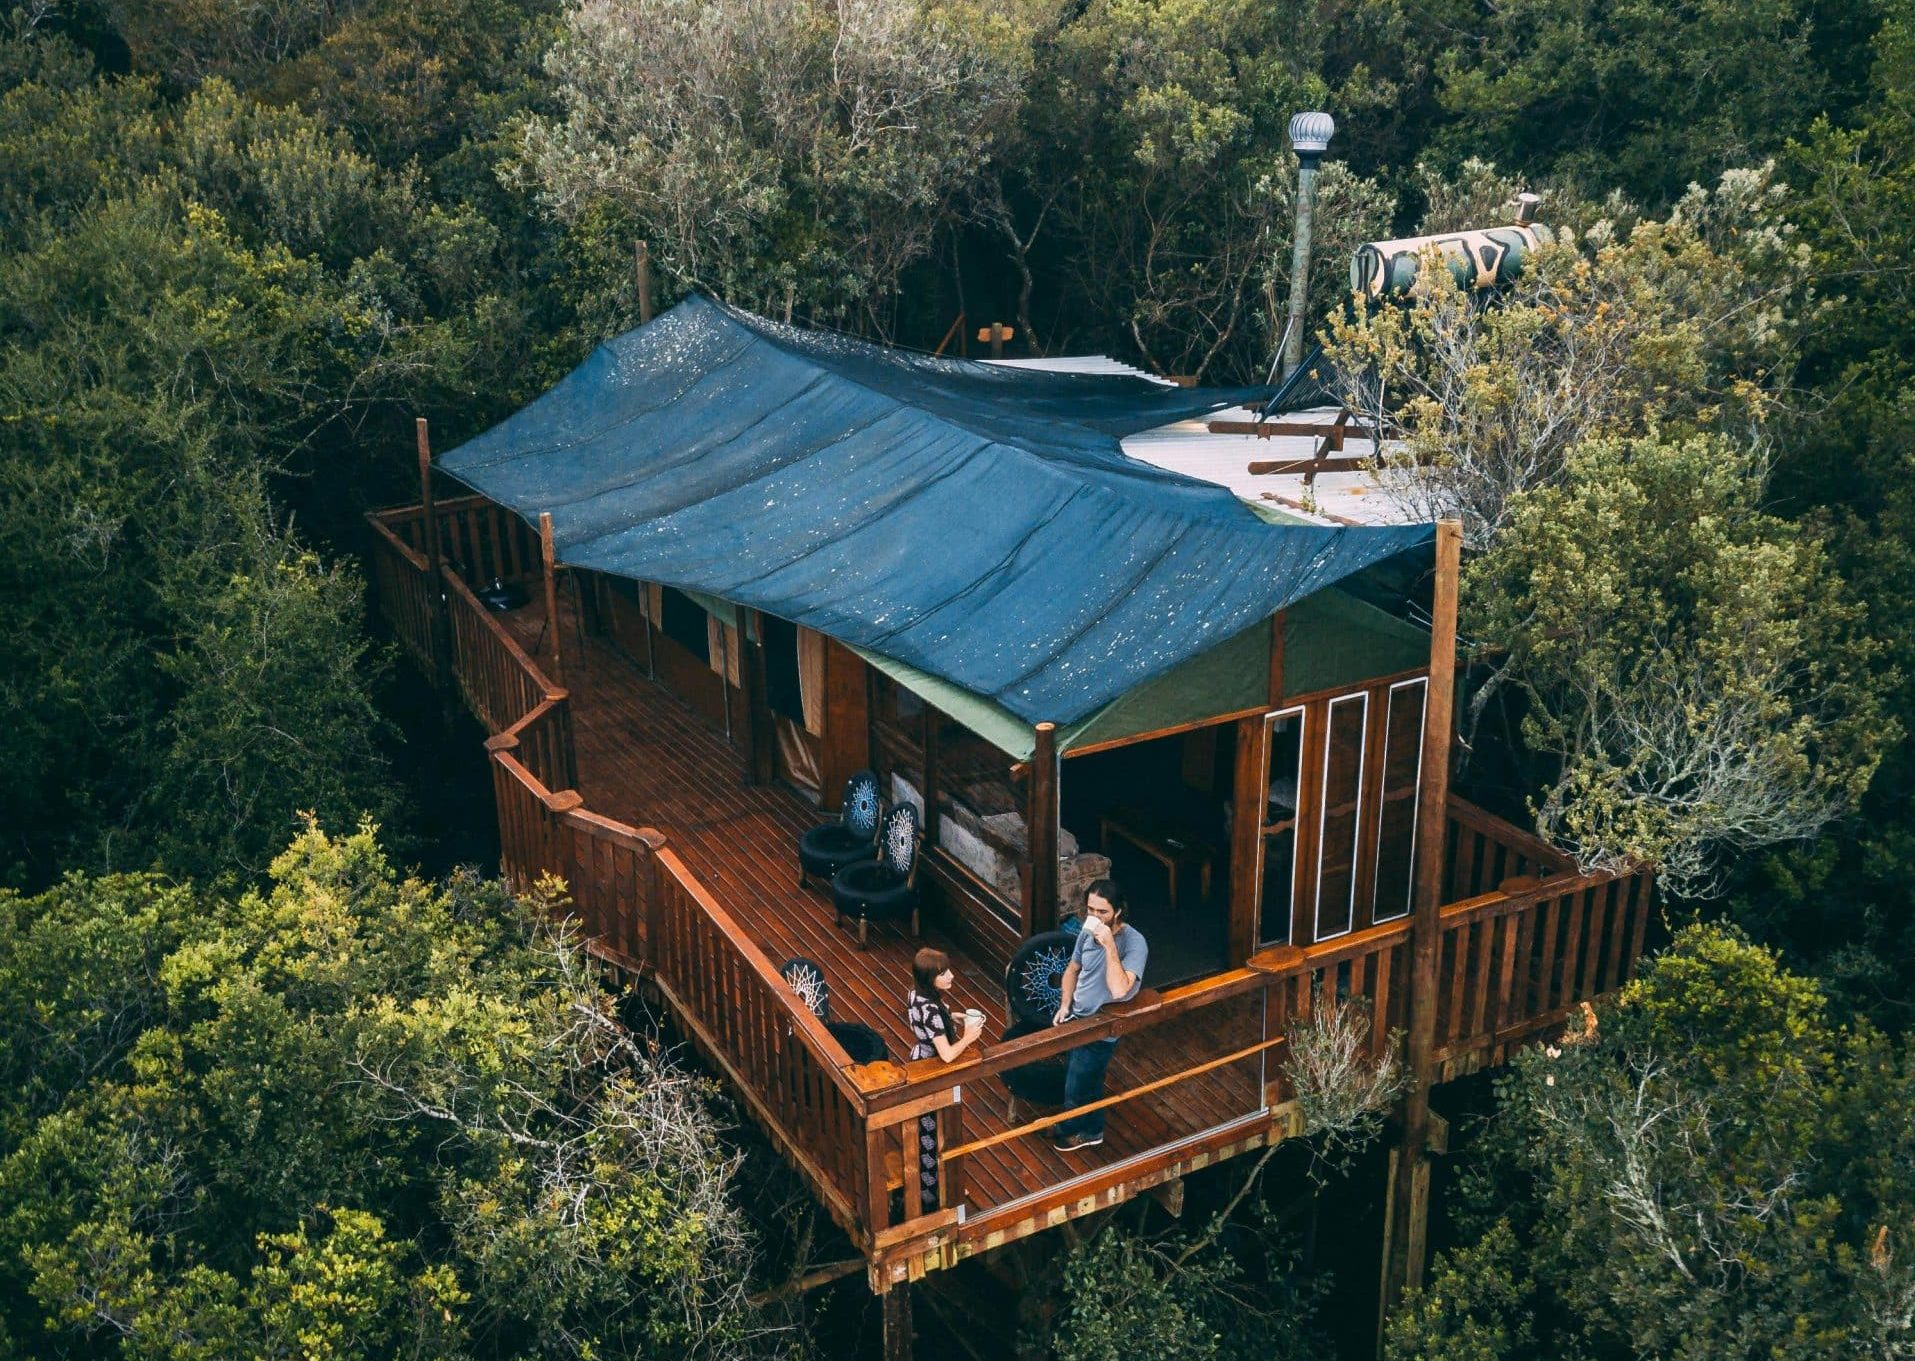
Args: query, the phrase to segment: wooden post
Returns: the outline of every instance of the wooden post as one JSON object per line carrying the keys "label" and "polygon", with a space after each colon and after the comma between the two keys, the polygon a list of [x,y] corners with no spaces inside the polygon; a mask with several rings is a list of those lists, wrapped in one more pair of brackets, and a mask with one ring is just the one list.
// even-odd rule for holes
{"label": "wooden post", "polygon": [[1236,726],[1236,758],[1232,797],[1233,805],[1228,926],[1229,963],[1240,967],[1259,946],[1261,897],[1260,872],[1262,832],[1267,800],[1269,756],[1269,722],[1265,715],[1240,718]]}
{"label": "wooden post", "polygon": [[1402,1140],[1393,1166],[1378,1325],[1400,1303],[1404,1290],[1421,1282],[1425,1259],[1429,1183],[1427,1160],[1438,984],[1444,834],[1447,814],[1455,684],[1456,623],[1461,540],[1461,522],[1444,519],[1436,528],[1436,565],[1426,717],[1421,758],[1422,784],[1418,794],[1411,930],[1408,1059],[1411,1086],[1402,1106]]}
{"label": "wooden post", "polygon": [[431,459],[428,420],[418,416],[415,420],[416,443],[424,527],[424,544],[428,567],[427,589],[431,610],[429,644],[433,665],[435,685],[444,693],[450,690],[451,657],[450,631],[443,575],[442,550],[431,477]]}
{"label": "wooden post", "polygon": [[560,642],[561,625],[557,604],[555,553],[552,520],[549,512],[541,512],[539,520],[546,620],[551,642],[551,674],[549,678],[554,686],[564,686]]}
{"label": "wooden post", "polygon": [[991,358],[1002,359],[1004,343],[1015,336],[1015,329],[998,322],[993,322],[986,327],[978,328],[977,339],[981,342],[988,342],[991,348]]}
{"label": "wooden post", "polygon": [[1053,929],[1058,919],[1058,870],[1059,768],[1055,723],[1039,722],[1035,729],[1035,745],[1031,759],[1028,791],[1029,801],[1026,820],[1030,865],[1032,934]]}
{"label": "wooden post", "polygon": [[639,239],[635,244],[636,285],[640,324],[649,323],[653,318],[653,284],[648,242]]}
{"label": "wooden post", "polygon": [[883,1361],[910,1361],[914,1354],[911,1288],[908,1280],[894,1283],[881,1297],[883,1333]]}
{"label": "wooden post", "polygon": [[819,759],[822,807],[829,812],[838,812],[844,784],[854,773],[872,764],[872,749],[869,698],[870,684],[866,662],[839,642],[829,637],[822,639],[824,654],[824,710]]}

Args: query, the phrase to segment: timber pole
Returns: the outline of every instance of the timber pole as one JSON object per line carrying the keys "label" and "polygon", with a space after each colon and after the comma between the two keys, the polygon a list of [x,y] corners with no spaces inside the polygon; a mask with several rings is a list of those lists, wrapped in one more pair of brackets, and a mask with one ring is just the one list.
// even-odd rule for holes
{"label": "timber pole", "polygon": [[909,1281],[897,1281],[880,1298],[882,1316],[884,1361],[912,1361],[914,1350],[914,1333],[912,1311],[911,1287]]}
{"label": "timber pole", "polygon": [[1379,1331],[1408,1288],[1421,1285],[1426,1253],[1429,1174],[1427,1161],[1440,950],[1440,907],[1454,714],[1456,629],[1462,525],[1456,520],[1443,520],[1436,530],[1436,567],[1426,711],[1421,758],[1423,775],[1416,811],[1407,1057],[1411,1085],[1402,1105],[1402,1134],[1392,1170],[1379,1310]]}
{"label": "timber pole", "polygon": [[429,637],[435,684],[442,694],[449,692],[451,663],[450,650],[450,632],[443,575],[442,549],[431,476],[431,456],[428,420],[423,416],[414,418],[424,533],[424,547],[427,560],[430,614]]}
{"label": "timber pole", "polygon": [[635,264],[636,286],[640,324],[649,323],[653,318],[653,283],[648,241],[638,239],[635,243]]}
{"label": "timber pole", "polygon": [[561,689],[564,685],[560,645],[561,627],[557,604],[556,569],[553,524],[549,512],[541,512],[539,519],[545,608],[551,643],[551,683]]}
{"label": "timber pole", "polygon": [[1050,722],[1039,722],[1035,729],[1035,744],[1030,764],[1029,807],[1027,811],[1028,847],[1030,857],[1032,934],[1054,929],[1058,918],[1059,759],[1056,744],[1056,726]]}

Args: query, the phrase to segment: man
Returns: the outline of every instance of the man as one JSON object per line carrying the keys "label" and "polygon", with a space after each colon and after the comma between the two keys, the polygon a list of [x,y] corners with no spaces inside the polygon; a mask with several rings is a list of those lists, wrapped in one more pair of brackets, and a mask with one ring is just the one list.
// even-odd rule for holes
{"label": "man", "polygon": [[[1123,892],[1112,879],[1098,879],[1087,891],[1087,917],[1061,981],[1061,1003],[1053,1024],[1090,1017],[1111,1001],[1130,1001],[1140,990],[1149,947],[1141,933],[1124,922],[1126,904]],[[1065,1082],[1065,1106],[1075,1109],[1103,1098],[1105,1074],[1118,1040],[1110,1038],[1093,1041],[1069,1053]],[[1056,1127],[1054,1147],[1064,1153],[1097,1146],[1103,1142],[1104,1114],[1101,1109],[1062,1122]]]}

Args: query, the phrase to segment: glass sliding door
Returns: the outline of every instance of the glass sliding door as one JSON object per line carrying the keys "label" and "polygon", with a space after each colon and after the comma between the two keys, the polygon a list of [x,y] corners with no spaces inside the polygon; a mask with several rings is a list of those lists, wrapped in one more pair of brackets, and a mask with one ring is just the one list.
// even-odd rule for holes
{"label": "glass sliding door", "polygon": [[1266,719],[1269,758],[1260,841],[1260,870],[1258,947],[1289,943],[1296,872],[1298,813],[1303,770],[1304,734],[1304,709],[1296,708],[1270,714]]}
{"label": "glass sliding door", "polygon": [[1420,678],[1398,683],[1390,687],[1384,732],[1373,907],[1374,922],[1397,920],[1410,911],[1414,866],[1415,838],[1427,680]]}
{"label": "glass sliding door", "polygon": [[1345,934],[1351,929],[1355,902],[1357,853],[1362,819],[1362,791],[1369,695],[1365,691],[1333,699],[1328,705],[1320,797],[1317,880],[1315,902],[1315,938],[1320,940]]}

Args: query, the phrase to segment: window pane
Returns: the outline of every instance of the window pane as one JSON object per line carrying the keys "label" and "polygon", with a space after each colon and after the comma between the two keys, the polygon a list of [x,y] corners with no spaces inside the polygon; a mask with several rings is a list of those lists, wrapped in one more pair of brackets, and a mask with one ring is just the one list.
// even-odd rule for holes
{"label": "window pane", "polygon": [[1361,808],[1361,786],[1368,698],[1365,692],[1333,700],[1328,709],[1328,734],[1323,772],[1320,851],[1316,905],[1316,939],[1322,939],[1345,933],[1351,928],[1355,881],[1355,863]]}
{"label": "window pane", "polygon": [[1270,716],[1267,722],[1269,730],[1269,759],[1266,800],[1263,815],[1262,856],[1260,875],[1258,941],[1260,947],[1289,942],[1295,877],[1296,825],[1304,733],[1304,713],[1300,709]]}
{"label": "window pane", "polygon": [[1380,922],[1397,919],[1409,913],[1411,901],[1415,828],[1424,712],[1427,680],[1400,683],[1391,688],[1386,721],[1373,920]]}

